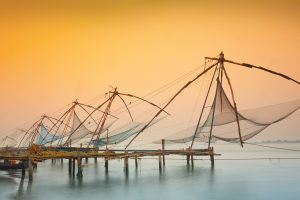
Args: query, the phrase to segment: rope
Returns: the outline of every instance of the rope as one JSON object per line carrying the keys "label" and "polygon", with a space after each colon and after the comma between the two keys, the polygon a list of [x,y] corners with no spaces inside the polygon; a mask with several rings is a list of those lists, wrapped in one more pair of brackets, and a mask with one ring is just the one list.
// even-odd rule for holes
{"label": "rope", "polygon": [[293,151],[300,152],[300,150],[287,148],[276,147],[272,146],[263,145],[251,143],[245,142],[242,143],[246,144],[256,146],[267,148],[275,149],[282,150]]}

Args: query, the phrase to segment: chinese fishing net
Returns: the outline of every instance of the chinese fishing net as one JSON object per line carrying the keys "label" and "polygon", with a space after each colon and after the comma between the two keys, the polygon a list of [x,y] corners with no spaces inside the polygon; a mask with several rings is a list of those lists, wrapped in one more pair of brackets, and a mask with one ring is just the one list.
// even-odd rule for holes
{"label": "chinese fishing net", "polygon": [[[274,105],[240,111],[236,115],[234,106],[232,104],[229,100],[219,80],[217,83],[216,93],[213,104],[205,121],[200,124],[196,133],[196,125],[177,132],[165,138],[165,143],[184,143],[191,142],[195,136],[195,141],[202,142],[208,142],[210,136],[210,132],[212,133],[211,138],[211,142],[219,140],[230,142],[240,142],[237,121],[240,123],[241,137],[242,141],[246,141],[260,133],[268,127],[273,124],[283,120],[288,117],[300,108],[300,100],[296,100]],[[154,143],[158,143],[161,141],[157,141]]]}

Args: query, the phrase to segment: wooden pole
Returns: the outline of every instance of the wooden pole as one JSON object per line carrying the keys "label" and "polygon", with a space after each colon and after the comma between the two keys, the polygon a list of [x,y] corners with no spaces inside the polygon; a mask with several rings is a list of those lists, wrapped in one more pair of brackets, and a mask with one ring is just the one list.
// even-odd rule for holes
{"label": "wooden pole", "polygon": [[163,166],[165,166],[165,139],[162,139],[162,156],[163,162]]}
{"label": "wooden pole", "polygon": [[95,163],[97,163],[97,157],[95,157],[94,160]]}
{"label": "wooden pole", "polygon": [[128,152],[126,150],[125,154],[124,163],[124,170],[126,174],[127,176],[128,174],[128,170],[129,172],[128,165],[128,154],[127,156]]}
{"label": "wooden pole", "polygon": [[67,160],[69,161],[68,165],[69,175],[73,174],[72,173],[72,159],[70,158]]}
{"label": "wooden pole", "polygon": [[187,165],[190,165],[190,155],[191,154],[187,153]]}
{"label": "wooden pole", "polygon": [[201,122],[204,111],[207,101],[208,97],[210,93],[211,88],[216,72],[218,68],[217,66],[215,69],[211,80],[210,83],[205,99],[202,107],[200,115],[198,119],[197,125],[193,136],[192,142],[190,147],[192,148],[197,134],[200,124],[200,122]]}
{"label": "wooden pole", "polygon": [[82,166],[82,159],[83,158],[79,157],[77,159],[77,166],[78,164],[77,173],[77,177],[80,178],[83,176],[82,171],[83,171]]}
{"label": "wooden pole", "polygon": [[214,150],[212,146],[210,149],[209,147],[210,153],[211,166],[214,167]]}
{"label": "wooden pole", "polygon": [[224,72],[226,78],[228,82],[228,84],[230,88],[233,102],[234,106],[235,113],[236,119],[237,124],[238,128],[239,137],[241,146],[243,147],[243,143],[241,133],[239,120],[238,116],[237,107],[234,95],[232,86],[228,75],[227,74],[226,69],[225,71],[224,65],[222,68]]}
{"label": "wooden pole", "polygon": [[211,124],[209,138],[208,144],[208,148],[210,148],[212,134],[214,122],[214,118],[216,107],[216,102],[218,89],[218,85],[217,84],[216,89],[215,95],[213,103],[213,108],[212,108],[213,110]]}
{"label": "wooden pole", "polygon": [[159,162],[159,170],[161,173],[162,169],[162,164],[161,159],[161,155],[160,153],[158,158]]}
{"label": "wooden pole", "polygon": [[191,162],[193,168],[194,166],[194,156],[192,152],[191,157]]}
{"label": "wooden pole", "polygon": [[141,129],[140,130],[130,141],[125,148],[126,150],[134,140],[150,125],[156,117],[168,107],[177,96],[191,84],[201,77],[203,75],[209,71],[219,63],[219,62],[216,63],[212,64],[212,65],[199,74],[193,79],[187,83],[173,96],[161,110],[157,112],[155,116]]}
{"label": "wooden pole", "polygon": [[72,165],[72,175],[75,176],[75,158],[73,158]]}
{"label": "wooden pole", "polygon": [[28,163],[28,167],[29,181],[32,181],[33,179],[33,171],[32,160],[33,159],[29,158]]}
{"label": "wooden pole", "polygon": [[108,158],[105,158],[105,171],[108,172]]}
{"label": "wooden pole", "polygon": [[135,156],[135,168],[138,169],[138,163],[137,156]]}
{"label": "wooden pole", "polygon": [[23,159],[22,164],[22,177],[20,178],[24,179],[25,177],[25,164]]}

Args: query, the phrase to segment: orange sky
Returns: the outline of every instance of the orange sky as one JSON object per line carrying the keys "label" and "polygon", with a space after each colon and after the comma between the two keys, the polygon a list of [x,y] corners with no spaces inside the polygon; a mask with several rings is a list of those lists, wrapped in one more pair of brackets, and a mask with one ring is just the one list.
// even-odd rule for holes
{"label": "orange sky", "polygon": [[[300,81],[299,53],[300,49],[300,2],[296,0],[268,1],[158,1],[100,1],[52,1],[41,3],[37,1],[7,1],[11,3],[0,3],[0,65],[1,69],[0,90],[0,133],[13,128],[22,126],[23,122],[31,122],[42,114],[53,112],[77,98],[83,102],[106,92],[110,85],[117,86],[120,90],[141,96],[178,77],[203,63],[205,56],[216,56],[223,50],[228,59],[260,65],[289,75]],[[239,105],[243,108],[252,107],[300,98],[300,88],[295,84],[257,71],[228,66]]]}

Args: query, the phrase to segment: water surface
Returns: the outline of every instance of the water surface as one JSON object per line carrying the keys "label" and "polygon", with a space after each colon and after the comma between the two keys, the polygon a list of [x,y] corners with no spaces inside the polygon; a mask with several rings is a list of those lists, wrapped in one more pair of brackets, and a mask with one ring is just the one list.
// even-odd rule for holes
{"label": "water surface", "polygon": [[[209,160],[195,160],[194,167],[187,165],[184,157],[180,156],[175,156],[166,161],[166,167],[160,172],[158,166],[158,162],[156,158],[144,159],[139,162],[139,167],[136,171],[134,164],[134,160],[130,160],[129,175],[125,174],[123,168],[123,161],[114,160],[109,162],[109,172],[105,173],[103,160],[98,159],[97,165],[91,158],[86,165],[85,163],[82,180],[76,177],[69,176],[67,159],[62,165],[59,160],[54,165],[49,161],[39,164],[32,183],[28,182],[28,179],[21,180],[19,171],[10,172],[0,171],[0,199],[52,199],[56,200],[69,199],[75,200],[78,199],[141,199],[145,200],[160,199],[189,199],[228,199],[232,200],[237,199],[299,199],[300,195],[299,182],[300,184],[300,160],[296,159],[275,159],[279,157],[284,158],[300,158],[300,152],[291,152],[276,150],[270,150],[255,148],[241,149],[234,146],[222,146],[215,149],[224,154],[217,158],[225,160],[215,160],[215,167],[212,168]],[[230,160],[233,158],[259,158],[275,158],[273,159],[251,160]]]}

